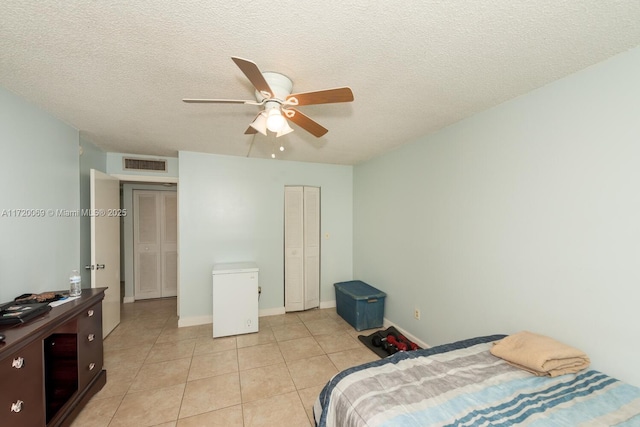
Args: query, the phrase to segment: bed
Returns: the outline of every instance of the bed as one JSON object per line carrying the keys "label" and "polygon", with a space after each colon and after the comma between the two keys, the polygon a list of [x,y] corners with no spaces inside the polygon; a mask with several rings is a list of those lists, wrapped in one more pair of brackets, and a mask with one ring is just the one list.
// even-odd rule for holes
{"label": "bed", "polygon": [[640,389],[625,383],[592,369],[555,377],[540,377],[515,367],[490,353],[493,343],[506,336],[492,335],[416,351],[397,353],[390,357],[348,369],[334,376],[322,390],[314,406],[315,423],[320,427],[383,426],[507,426],[515,425],[538,426],[640,426]]}

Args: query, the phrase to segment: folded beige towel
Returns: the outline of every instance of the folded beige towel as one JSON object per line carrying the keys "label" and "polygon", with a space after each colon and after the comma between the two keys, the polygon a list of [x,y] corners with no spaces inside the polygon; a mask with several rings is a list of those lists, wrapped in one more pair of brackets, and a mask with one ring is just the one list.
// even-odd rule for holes
{"label": "folded beige towel", "polygon": [[553,377],[569,373],[575,373],[588,367],[590,363],[590,359],[584,352],[545,336],[526,331],[522,331],[504,338],[496,343],[491,349],[491,353],[515,366],[539,376],[549,376]]}

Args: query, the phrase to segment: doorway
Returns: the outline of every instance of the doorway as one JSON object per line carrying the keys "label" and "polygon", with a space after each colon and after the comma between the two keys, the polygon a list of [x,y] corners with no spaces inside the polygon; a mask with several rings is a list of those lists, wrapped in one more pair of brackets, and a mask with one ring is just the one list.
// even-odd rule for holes
{"label": "doorway", "polygon": [[134,265],[134,296],[135,300],[177,296],[177,197],[175,192],[171,191],[149,190],[133,190],[133,243]]}
{"label": "doorway", "polygon": [[[139,180],[125,180],[123,176],[121,179],[122,187],[122,206],[127,212],[127,216],[122,218],[122,228],[123,230],[121,243],[122,263],[122,276],[124,283],[123,303],[132,303],[140,298],[135,295],[135,282],[136,270],[134,267],[135,256],[134,247],[134,222],[135,212],[133,191],[137,190],[170,192],[177,197],[178,193],[177,182],[164,182]],[[177,231],[177,215],[176,217],[175,226]],[[179,279],[177,286],[179,295]]]}

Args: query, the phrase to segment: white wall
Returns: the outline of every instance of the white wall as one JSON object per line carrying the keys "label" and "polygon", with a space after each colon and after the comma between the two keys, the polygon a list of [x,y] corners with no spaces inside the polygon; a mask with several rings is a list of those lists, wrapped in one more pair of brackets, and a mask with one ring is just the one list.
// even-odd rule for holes
{"label": "white wall", "polygon": [[[640,89],[640,47],[449,127],[448,129],[354,168],[354,276],[388,292],[385,317],[432,345],[473,336],[529,330],[547,334],[584,350],[592,357],[592,366],[640,386],[637,356],[640,351]],[[414,306],[421,309],[422,319],[413,319]]]}
{"label": "white wall", "polygon": [[180,181],[179,186],[179,255],[180,261],[179,308],[181,325],[195,323],[211,318],[212,309],[211,288],[213,263],[255,261],[260,269],[260,284],[263,290],[260,305],[261,313],[284,309],[283,247],[284,185],[305,185],[321,187],[321,229],[323,237],[321,245],[321,301],[335,301],[333,283],[352,279],[352,166],[343,166],[245,158],[186,152],[179,152]]}
{"label": "white wall", "polygon": [[[69,271],[79,268],[80,226],[79,217],[57,217],[49,213],[58,210],[79,210],[79,140],[78,131],[25,101],[25,100],[0,87],[0,145],[2,149],[0,157],[0,234],[2,241],[0,248],[0,302],[11,300],[22,293],[69,289]],[[17,209],[43,209],[46,217],[34,218],[17,217],[10,212]]]}

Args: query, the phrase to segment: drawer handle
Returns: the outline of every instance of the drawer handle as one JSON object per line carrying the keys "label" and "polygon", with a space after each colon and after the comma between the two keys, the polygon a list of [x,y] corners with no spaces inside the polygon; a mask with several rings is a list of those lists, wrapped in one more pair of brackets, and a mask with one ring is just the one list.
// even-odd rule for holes
{"label": "drawer handle", "polygon": [[87,313],[88,317],[92,317],[94,314],[94,310],[90,309]]}
{"label": "drawer handle", "polygon": [[24,360],[22,357],[18,357],[12,360],[12,367],[18,369],[22,368],[24,364]]}
{"label": "drawer handle", "polygon": [[11,407],[11,411],[17,413],[19,413],[21,410],[24,402],[20,400],[16,401],[18,402],[12,403]]}
{"label": "drawer handle", "polygon": [[91,372],[95,367],[97,365],[94,363],[90,363],[88,367]]}
{"label": "drawer handle", "polygon": [[95,334],[89,334],[87,338],[89,342],[90,342],[94,341],[95,337]]}

